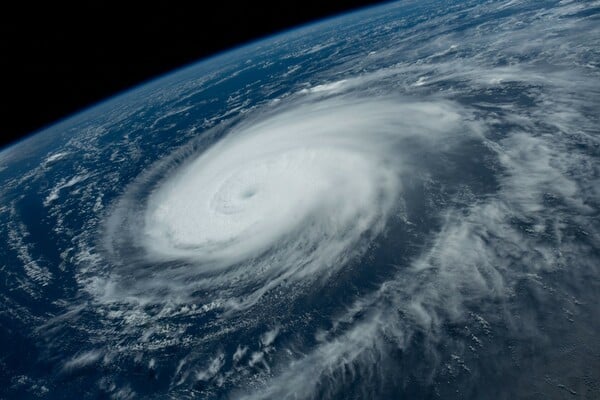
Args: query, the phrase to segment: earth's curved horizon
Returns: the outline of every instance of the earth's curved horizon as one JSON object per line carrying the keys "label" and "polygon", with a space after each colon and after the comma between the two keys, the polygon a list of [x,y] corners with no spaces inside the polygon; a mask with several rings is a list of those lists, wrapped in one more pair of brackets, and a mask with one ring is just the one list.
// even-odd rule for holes
{"label": "earth's curved horizon", "polygon": [[399,2],[369,8],[288,31],[204,60],[142,85],[77,114],[0,151],[0,397],[54,399],[138,398],[351,399],[600,398],[600,116],[600,1],[489,1]]}

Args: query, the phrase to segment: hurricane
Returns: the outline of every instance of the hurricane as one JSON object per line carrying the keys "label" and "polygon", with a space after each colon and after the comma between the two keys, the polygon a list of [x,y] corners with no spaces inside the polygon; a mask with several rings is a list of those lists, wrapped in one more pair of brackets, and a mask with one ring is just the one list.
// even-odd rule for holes
{"label": "hurricane", "polygon": [[[111,287],[120,287],[114,295],[147,301],[158,300],[186,301],[201,289],[211,292],[233,307],[247,307],[284,282],[289,291],[293,285],[319,285],[335,275],[348,263],[363,255],[379,236],[383,235],[390,219],[399,219],[402,214],[402,178],[416,173],[417,163],[408,151],[443,143],[445,136],[454,135],[456,140],[475,135],[477,124],[464,122],[457,106],[447,102],[409,103],[400,99],[331,97],[304,96],[290,105],[257,111],[257,115],[227,129],[226,135],[215,144],[200,152],[183,158],[176,167],[166,169],[156,183],[132,184],[131,192],[146,190],[147,195],[140,208],[139,193],[126,195],[110,220],[106,237],[109,247],[125,267],[110,279]],[[133,248],[140,250],[131,263],[126,253]]]}
{"label": "hurricane", "polygon": [[[598,108],[600,103],[598,2],[467,2],[446,5],[406,2],[388,4],[278,35],[196,64],[128,92],[32,139],[28,150],[0,152],[1,199],[0,232],[5,241],[0,275],[12,290],[0,291],[2,320],[13,324],[3,351],[0,366],[9,365],[15,378],[5,379],[12,396],[75,398],[83,391],[115,399],[155,398],[258,399],[474,398],[598,397],[600,219]],[[26,344],[31,350],[19,364],[15,349]]]}

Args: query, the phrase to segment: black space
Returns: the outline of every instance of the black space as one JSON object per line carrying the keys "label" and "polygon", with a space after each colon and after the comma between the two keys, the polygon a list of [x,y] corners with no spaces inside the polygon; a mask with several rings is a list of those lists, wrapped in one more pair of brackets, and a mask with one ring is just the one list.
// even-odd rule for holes
{"label": "black space", "polygon": [[17,9],[0,9],[0,71],[3,81],[0,120],[0,148],[12,142],[119,92],[174,69],[227,49],[304,23],[376,3],[382,1],[350,0],[342,2],[291,1],[275,3],[261,1],[232,3],[227,1],[215,3],[170,2],[156,5],[140,3],[141,9],[123,8],[98,2],[60,9],[53,4],[42,7],[26,1]]}

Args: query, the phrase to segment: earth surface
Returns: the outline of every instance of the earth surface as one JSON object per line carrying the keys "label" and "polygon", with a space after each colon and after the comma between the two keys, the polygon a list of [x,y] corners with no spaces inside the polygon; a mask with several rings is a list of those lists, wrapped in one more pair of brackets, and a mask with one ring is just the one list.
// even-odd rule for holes
{"label": "earth surface", "polygon": [[600,392],[600,1],[405,1],[366,10],[299,28],[214,57],[133,89],[44,130],[0,152],[0,397],[67,399],[201,398],[270,399],[453,399],[599,399]]}

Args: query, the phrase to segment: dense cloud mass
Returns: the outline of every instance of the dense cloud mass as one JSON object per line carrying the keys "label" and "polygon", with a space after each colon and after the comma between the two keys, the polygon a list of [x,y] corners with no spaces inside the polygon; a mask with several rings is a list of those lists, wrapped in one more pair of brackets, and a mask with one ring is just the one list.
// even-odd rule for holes
{"label": "dense cloud mass", "polygon": [[[2,291],[4,321],[33,327],[24,339],[36,344],[31,373],[16,370],[9,391],[44,396],[61,380],[66,398],[76,393],[81,382],[110,397],[294,399],[327,398],[498,398],[571,395],[598,397],[600,258],[599,179],[600,33],[597,2],[538,2],[500,1],[439,4],[395,3],[282,35],[189,68],[116,99],[51,132],[65,142],[49,150],[39,136],[41,161],[32,169],[15,147],[0,154],[3,181],[1,214],[7,264],[24,266],[10,278],[20,282],[18,296]],[[44,238],[31,230],[38,220],[50,232]]]}
{"label": "dense cloud mass", "polygon": [[[253,305],[263,294],[284,283],[289,291],[294,283],[315,284],[333,276],[350,261],[361,256],[383,231],[388,220],[402,211],[402,176],[414,176],[417,160],[405,150],[439,145],[450,132],[455,133],[457,142],[475,134],[476,123],[464,122],[456,106],[447,102],[409,103],[385,98],[359,99],[336,96],[328,98],[304,95],[282,108],[277,107],[228,129],[227,136],[162,179],[150,192],[143,208],[139,203],[141,185],[134,184],[109,224],[108,244],[124,243],[126,247],[112,249],[127,274],[135,278],[130,282],[124,273],[118,273],[110,279],[111,284],[121,286],[115,296],[133,296],[138,301],[187,301],[201,288],[226,297],[223,301],[237,307]],[[141,249],[143,272],[139,273],[139,263],[127,257],[132,243]]]}

